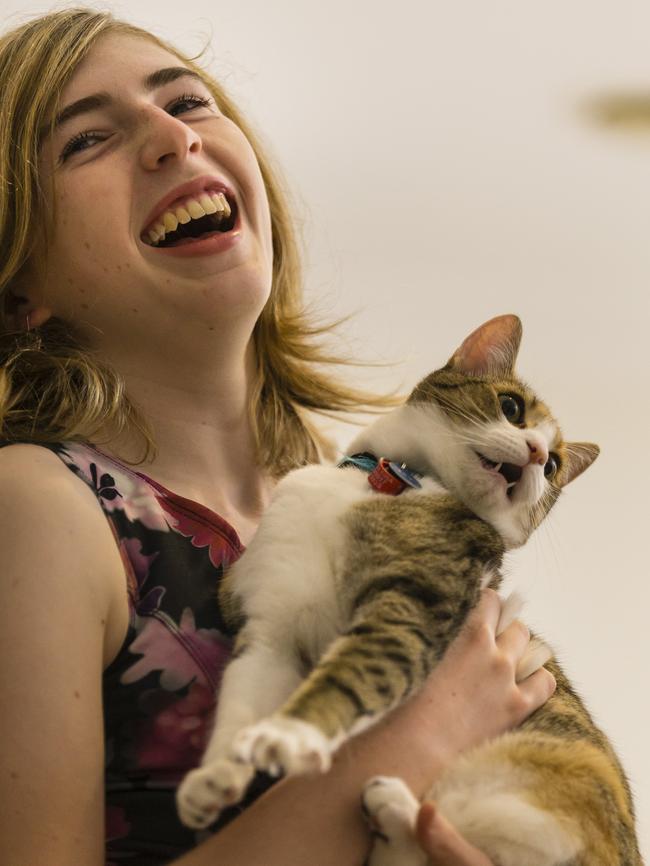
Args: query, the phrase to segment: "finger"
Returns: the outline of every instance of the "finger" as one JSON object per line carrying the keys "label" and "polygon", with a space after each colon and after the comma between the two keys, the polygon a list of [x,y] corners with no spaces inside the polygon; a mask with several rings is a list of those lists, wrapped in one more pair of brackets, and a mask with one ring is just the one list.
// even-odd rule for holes
{"label": "finger", "polygon": [[418,842],[427,855],[431,858],[432,866],[494,866],[485,854],[466,841],[451,824],[438,812],[433,803],[425,802],[421,807],[418,814],[416,824],[416,834]]}
{"label": "finger", "polygon": [[545,668],[541,668],[524,680],[518,684],[519,690],[522,695],[530,707],[530,712],[532,712],[546,702],[556,690],[557,684],[554,676]]}
{"label": "finger", "polygon": [[492,632],[496,632],[497,625],[501,614],[501,600],[497,592],[486,587],[482,592],[478,603],[470,613],[467,623],[469,627],[476,627],[484,622],[488,626]]}
{"label": "finger", "polygon": [[519,620],[514,620],[502,633],[496,640],[497,645],[501,651],[514,661],[519,660],[528,646],[530,639],[530,633],[527,627]]}

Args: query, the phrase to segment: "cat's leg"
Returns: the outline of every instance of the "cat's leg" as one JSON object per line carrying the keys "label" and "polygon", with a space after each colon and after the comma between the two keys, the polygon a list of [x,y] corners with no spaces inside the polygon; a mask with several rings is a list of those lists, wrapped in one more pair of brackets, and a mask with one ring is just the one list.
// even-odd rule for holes
{"label": "cat's leg", "polygon": [[423,620],[421,601],[397,592],[386,592],[377,595],[359,612],[349,630],[335,641],[309,676],[274,715],[242,732],[235,744],[235,751],[244,760],[253,761],[259,769],[270,770],[279,767],[287,774],[329,769],[333,752],[350,736],[372,725],[423,683],[438,655],[431,650],[436,641],[428,632],[428,623]]}
{"label": "cat's leg", "polygon": [[214,822],[223,808],[241,800],[255,772],[252,763],[234,759],[231,745],[240,731],[273,712],[295,688],[300,680],[300,675],[290,656],[271,651],[267,646],[253,646],[245,650],[226,667],[220,690],[215,725],[199,767],[188,774],[177,790],[177,806],[182,823],[193,828],[204,828]]}
{"label": "cat's leg", "polygon": [[507,734],[462,756],[429,794],[442,814],[471,842],[501,866],[628,866],[641,866],[635,842],[633,820],[622,779],[607,755],[587,740],[521,730]]}
{"label": "cat's leg", "polygon": [[373,846],[366,866],[426,866],[428,858],[417,843],[415,836],[415,824],[420,804],[405,783],[399,778],[378,776],[369,780],[365,785],[362,797],[363,809],[374,832]]}

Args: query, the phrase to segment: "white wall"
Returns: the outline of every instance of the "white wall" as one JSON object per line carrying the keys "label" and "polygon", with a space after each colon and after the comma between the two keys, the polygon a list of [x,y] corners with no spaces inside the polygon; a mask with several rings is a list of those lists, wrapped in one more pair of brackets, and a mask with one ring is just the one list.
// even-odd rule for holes
{"label": "white wall", "polygon": [[[403,360],[401,367],[374,371],[369,379],[377,389],[412,385],[420,375],[441,364],[470,329],[499,312],[518,312],[526,329],[519,368],[553,407],[570,438],[599,441],[603,453],[594,467],[570,489],[547,523],[512,562],[512,578],[530,598],[528,620],[551,639],[572,678],[619,751],[636,792],[643,851],[650,860],[650,748],[647,735],[649,570],[647,565],[649,380],[647,360],[650,270],[650,133],[631,138],[597,129],[584,122],[576,106],[600,88],[650,86],[650,6],[640,0],[515,2],[336,0],[188,0],[184,3],[141,1],[103,5],[193,51],[212,30],[214,67],[263,135],[283,167],[304,225],[310,293],[328,313],[360,312],[346,333],[349,350],[367,359]],[[51,5],[3,0],[4,14],[43,12]]]}

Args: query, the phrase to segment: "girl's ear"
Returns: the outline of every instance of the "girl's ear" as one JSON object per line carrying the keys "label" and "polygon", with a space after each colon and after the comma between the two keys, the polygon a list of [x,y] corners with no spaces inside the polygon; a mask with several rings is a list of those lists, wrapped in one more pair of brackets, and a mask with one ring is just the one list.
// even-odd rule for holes
{"label": "girl's ear", "polygon": [[592,443],[573,442],[566,442],[565,470],[563,474],[562,486],[566,485],[572,481],[589,467],[595,460],[600,452],[600,447]]}
{"label": "girl's ear", "polygon": [[479,327],[466,338],[449,360],[447,367],[467,375],[478,376],[488,374],[504,377],[512,375],[522,335],[522,324],[517,316],[508,314],[493,318]]}
{"label": "girl's ear", "polygon": [[9,326],[17,331],[37,328],[48,320],[52,315],[52,310],[43,304],[33,303],[25,297],[17,294],[10,289],[5,300],[5,316]]}

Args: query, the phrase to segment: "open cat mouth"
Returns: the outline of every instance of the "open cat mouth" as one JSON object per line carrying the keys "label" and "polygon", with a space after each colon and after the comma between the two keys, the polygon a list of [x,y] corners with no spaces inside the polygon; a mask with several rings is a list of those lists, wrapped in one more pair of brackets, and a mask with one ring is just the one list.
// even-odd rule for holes
{"label": "open cat mouth", "polygon": [[510,496],[516,484],[520,480],[523,471],[523,467],[517,465],[504,462],[500,463],[491,460],[478,452],[475,452],[484,468],[490,471],[502,475],[506,482],[506,491],[508,496]]}

